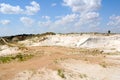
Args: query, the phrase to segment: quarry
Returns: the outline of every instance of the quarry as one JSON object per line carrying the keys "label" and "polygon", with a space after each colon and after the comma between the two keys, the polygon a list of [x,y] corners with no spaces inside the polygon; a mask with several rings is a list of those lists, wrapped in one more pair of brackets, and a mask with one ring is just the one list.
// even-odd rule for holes
{"label": "quarry", "polygon": [[26,34],[13,36],[0,37],[0,80],[54,80],[104,80],[120,80],[120,34],[97,33],[69,33],[63,34],[59,33],[47,32],[48,33],[40,34],[34,34],[24,35]]}

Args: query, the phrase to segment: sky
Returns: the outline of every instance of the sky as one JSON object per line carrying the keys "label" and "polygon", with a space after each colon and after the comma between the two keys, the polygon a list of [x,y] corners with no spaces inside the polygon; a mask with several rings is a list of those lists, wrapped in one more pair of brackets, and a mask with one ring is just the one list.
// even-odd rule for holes
{"label": "sky", "polygon": [[0,0],[0,36],[14,35],[19,34],[35,34],[47,32],[66,33],[75,32],[79,33],[80,32],[104,32],[104,33],[110,30],[115,33],[120,33],[120,0]]}

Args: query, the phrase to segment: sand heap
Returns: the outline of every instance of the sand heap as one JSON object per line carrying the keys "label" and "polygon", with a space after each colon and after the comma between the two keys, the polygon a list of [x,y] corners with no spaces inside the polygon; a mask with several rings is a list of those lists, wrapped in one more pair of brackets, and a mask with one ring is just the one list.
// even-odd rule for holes
{"label": "sand heap", "polygon": [[[108,36],[104,35],[99,35],[83,34],[84,35],[78,34],[66,34],[68,35],[64,34],[65,35],[61,34],[56,34],[58,35],[51,35],[40,38],[36,37],[35,39],[37,40],[29,39],[31,40],[22,41],[22,43],[26,44],[28,46],[63,46],[67,47],[80,48],[96,48],[104,51],[105,52],[120,52],[120,48],[119,50],[120,44],[120,35],[112,35]],[[41,39],[46,38],[43,40]]]}

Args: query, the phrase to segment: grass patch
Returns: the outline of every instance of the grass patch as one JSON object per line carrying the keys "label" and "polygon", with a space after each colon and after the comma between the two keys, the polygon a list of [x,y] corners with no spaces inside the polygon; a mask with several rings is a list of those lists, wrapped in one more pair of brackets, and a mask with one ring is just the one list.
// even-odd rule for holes
{"label": "grass patch", "polygon": [[31,54],[19,54],[15,56],[15,60],[16,59],[19,61],[24,61],[29,59],[33,57],[33,55]]}
{"label": "grass patch", "polygon": [[7,63],[15,60],[16,61],[24,61],[29,59],[33,57],[33,55],[31,54],[22,54],[20,53],[16,55],[5,56],[1,56],[0,59],[0,63]]}
{"label": "grass patch", "polygon": [[107,63],[106,62],[102,62],[98,65],[101,65],[103,68],[107,68]]}
{"label": "grass patch", "polygon": [[87,75],[85,74],[80,74],[80,76],[79,74],[80,78],[87,78]]}
{"label": "grass patch", "polygon": [[54,62],[56,64],[58,64],[59,60],[57,59],[55,59]]}
{"label": "grass patch", "polygon": [[9,56],[3,57],[4,56],[0,57],[0,63],[7,63],[11,61],[13,59]]}
{"label": "grass patch", "polygon": [[58,70],[58,74],[61,78],[65,78],[64,71],[65,70],[59,69]]}

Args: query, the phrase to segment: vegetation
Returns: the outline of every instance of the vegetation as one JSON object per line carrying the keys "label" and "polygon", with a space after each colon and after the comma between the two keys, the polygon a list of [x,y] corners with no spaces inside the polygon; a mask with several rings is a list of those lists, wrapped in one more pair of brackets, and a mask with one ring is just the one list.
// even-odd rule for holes
{"label": "vegetation", "polygon": [[6,63],[11,61],[12,59],[13,58],[9,56],[3,57],[4,56],[0,57],[0,63]]}
{"label": "vegetation", "polygon": [[57,59],[55,59],[54,62],[56,64],[60,61]]}
{"label": "vegetation", "polygon": [[110,32],[112,31],[108,30],[108,34],[112,33]]}
{"label": "vegetation", "polygon": [[59,69],[58,70],[58,74],[61,78],[65,78],[64,71],[65,70]]}
{"label": "vegetation", "polygon": [[107,68],[107,63],[105,62],[101,62],[100,64],[103,68]]}
{"label": "vegetation", "polygon": [[87,78],[87,75],[85,74],[80,74],[80,76],[79,74],[80,78]]}
{"label": "vegetation", "polygon": [[13,55],[9,56],[1,56],[0,59],[0,63],[6,63],[10,62],[14,60],[19,61],[24,61],[29,59],[33,57],[33,55],[29,54],[22,54],[20,53],[14,56]]}
{"label": "vegetation", "polygon": [[56,33],[52,32],[47,32],[42,34],[46,35],[56,35]]}

